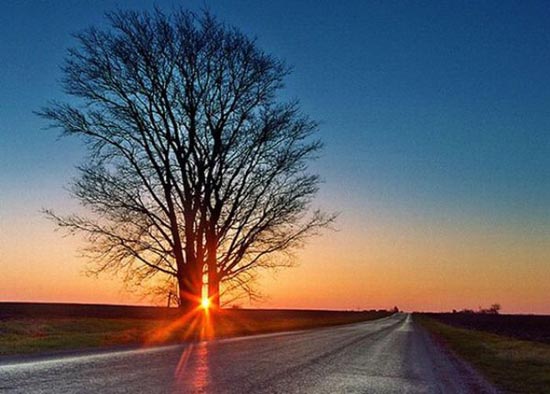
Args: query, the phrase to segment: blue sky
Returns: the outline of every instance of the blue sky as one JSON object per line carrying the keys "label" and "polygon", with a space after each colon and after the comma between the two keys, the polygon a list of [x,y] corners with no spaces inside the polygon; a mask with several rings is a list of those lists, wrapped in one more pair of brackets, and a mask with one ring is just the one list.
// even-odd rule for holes
{"label": "blue sky", "polygon": [[179,5],[197,10],[205,6],[223,20],[258,38],[259,46],[292,64],[295,72],[288,78],[285,96],[300,99],[304,111],[321,123],[320,134],[326,145],[322,158],[313,166],[325,180],[318,204],[343,213],[338,227],[359,226],[358,222],[387,215],[419,221],[429,221],[431,225],[495,228],[521,236],[531,232],[540,243],[549,240],[550,210],[550,6],[548,2],[487,1],[483,2],[295,1],[125,1],[5,1],[0,6],[0,225],[8,227],[10,218],[27,216],[27,224],[43,220],[37,212],[42,206],[59,207],[72,206],[63,187],[75,172],[74,167],[84,156],[78,140],[56,140],[56,132],[40,130],[46,124],[32,113],[52,99],[61,98],[59,68],[67,48],[75,44],[70,34],[104,22],[103,12],[119,8],[150,9],[153,4],[167,10]]}
{"label": "blue sky", "polygon": [[[547,25],[550,6],[544,3],[485,2],[481,4],[454,2],[418,2],[414,4],[390,2],[180,2],[193,9],[206,5],[221,18],[256,36],[262,47],[287,61],[295,70],[288,82],[287,95],[301,99],[305,112],[321,122],[321,135],[327,146],[320,170],[326,179],[336,178],[357,192],[395,199],[460,202],[468,206],[481,205],[513,214],[516,209],[535,218],[548,212],[550,197],[550,112],[547,107],[550,102],[550,29]],[[52,133],[38,131],[45,124],[31,113],[51,99],[60,97],[59,67],[66,49],[74,43],[70,34],[90,25],[102,23],[104,10],[120,8],[151,8],[149,2],[99,2],[9,1],[3,3],[0,24],[0,116],[2,175],[6,182],[21,182],[22,171],[32,178],[57,177],[40,171],[50,166],[66,175],[68,161],[81,157],[78,145],[64,141],[58,144],[52,143]],[[168,10],[179,2],[155,2]]]}

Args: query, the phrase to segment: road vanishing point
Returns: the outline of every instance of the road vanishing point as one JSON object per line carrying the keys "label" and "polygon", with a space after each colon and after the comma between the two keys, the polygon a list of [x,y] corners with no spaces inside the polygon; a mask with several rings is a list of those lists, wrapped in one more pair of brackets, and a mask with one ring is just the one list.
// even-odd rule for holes
{"label": "road vanishing point", "polygon": [[84,352],[80,354],[22,359],[5,359],[0,362],[0,393],[249,393],[473,393],[496,392],[468,366],[442,348],[421,328],[417,326],[409,314],[398,313],[384,319],[327,328],[215,340],[162,347],[112,351]]}

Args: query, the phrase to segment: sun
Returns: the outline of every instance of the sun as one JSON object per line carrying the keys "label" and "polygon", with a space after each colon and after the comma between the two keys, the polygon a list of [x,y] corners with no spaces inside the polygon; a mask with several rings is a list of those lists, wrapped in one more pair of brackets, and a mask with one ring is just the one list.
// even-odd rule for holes
{"label": "sun", "polygon": [[201,301],[201,307],[206,310],[207,309],[210,307],[210,302],[209,298],[205,297],[203,297]]}

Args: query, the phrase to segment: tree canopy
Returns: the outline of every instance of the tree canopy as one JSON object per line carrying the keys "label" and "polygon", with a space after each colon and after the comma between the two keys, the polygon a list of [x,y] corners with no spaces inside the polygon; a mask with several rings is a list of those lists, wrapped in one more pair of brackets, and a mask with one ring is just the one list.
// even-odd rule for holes
{"label": "tree canopy", "polygon": [[318,125],[300,111],[299,102],[283,102],[278,95],[290,70],[283,62],[259,49],[256,43],[235,28],[225,25],[208,13],[196,14],[180,9],[172,14],[124,11],[107,14],[110,27],[88,29],[76,35],[78,46],[70,50],[63,67],[63,89],[74,100],[53,103],[39,112],[66,135],[81,136],[88,149],[88,156],[71,188],[73,196],[86,208],[87,214],[62,216],[48,212],[58,225],[86,237],[89,242],[86,251],[97,271],[124,271],[127,279],[140,283],[159,275],[167,275],[176,279],[182,305],[192,305],[200,299],[203,283],[208,282],[209,296],[218,305],[220,282],[229,281],[245,287],[255,269],[289,264],[281,256],[300,246],[305,239],[330,223],[334,217],[310,208],[320,179],[308,171],[308,164],[317,154],[322,144],[313,137]]}

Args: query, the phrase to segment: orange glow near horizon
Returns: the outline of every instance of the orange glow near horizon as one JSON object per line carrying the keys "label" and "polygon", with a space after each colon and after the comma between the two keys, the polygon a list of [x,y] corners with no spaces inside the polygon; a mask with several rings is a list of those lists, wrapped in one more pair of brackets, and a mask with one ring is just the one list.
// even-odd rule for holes
{"label": "orange glow near horizon", "polygon": [[[500,302],[504,313],[529,313],[550,314],[550,283],[547,279],[550,275],[550,246],[545,223],[530,227],[525,223],[490,221],[482,216],[465,218],[447,217],[413,216],[404,211],[387,212],[379,208],[366,219],[362,214],[341,216],[338,224],[340,231],[327,233],[311,242],[296,254],[299,266],[274,272],[263,271],[257,281],[257,288],[265,296],[261,302],[250,304],[246,300],[236,301],[243,307],[321,309],[373,309],[397,307],[407,311],[441,311],[466,308],[475,309]],[[122,279],[103,275],[96,278],[83,275],[86,263],[78,254],[77,249],[81,244],[77,239],[61,237],[39,214],[29,213],[29,216],[5,217],[11,224],[11,232],[0,232],[0,301],[59,302],[150,305],[152,300],[135,291],[131,292],[123,288]],[[166,299],[157,299],[156,305],[166,305]],[[197,300],[201,314],[206,314],[200,306],[201,300]]]}

